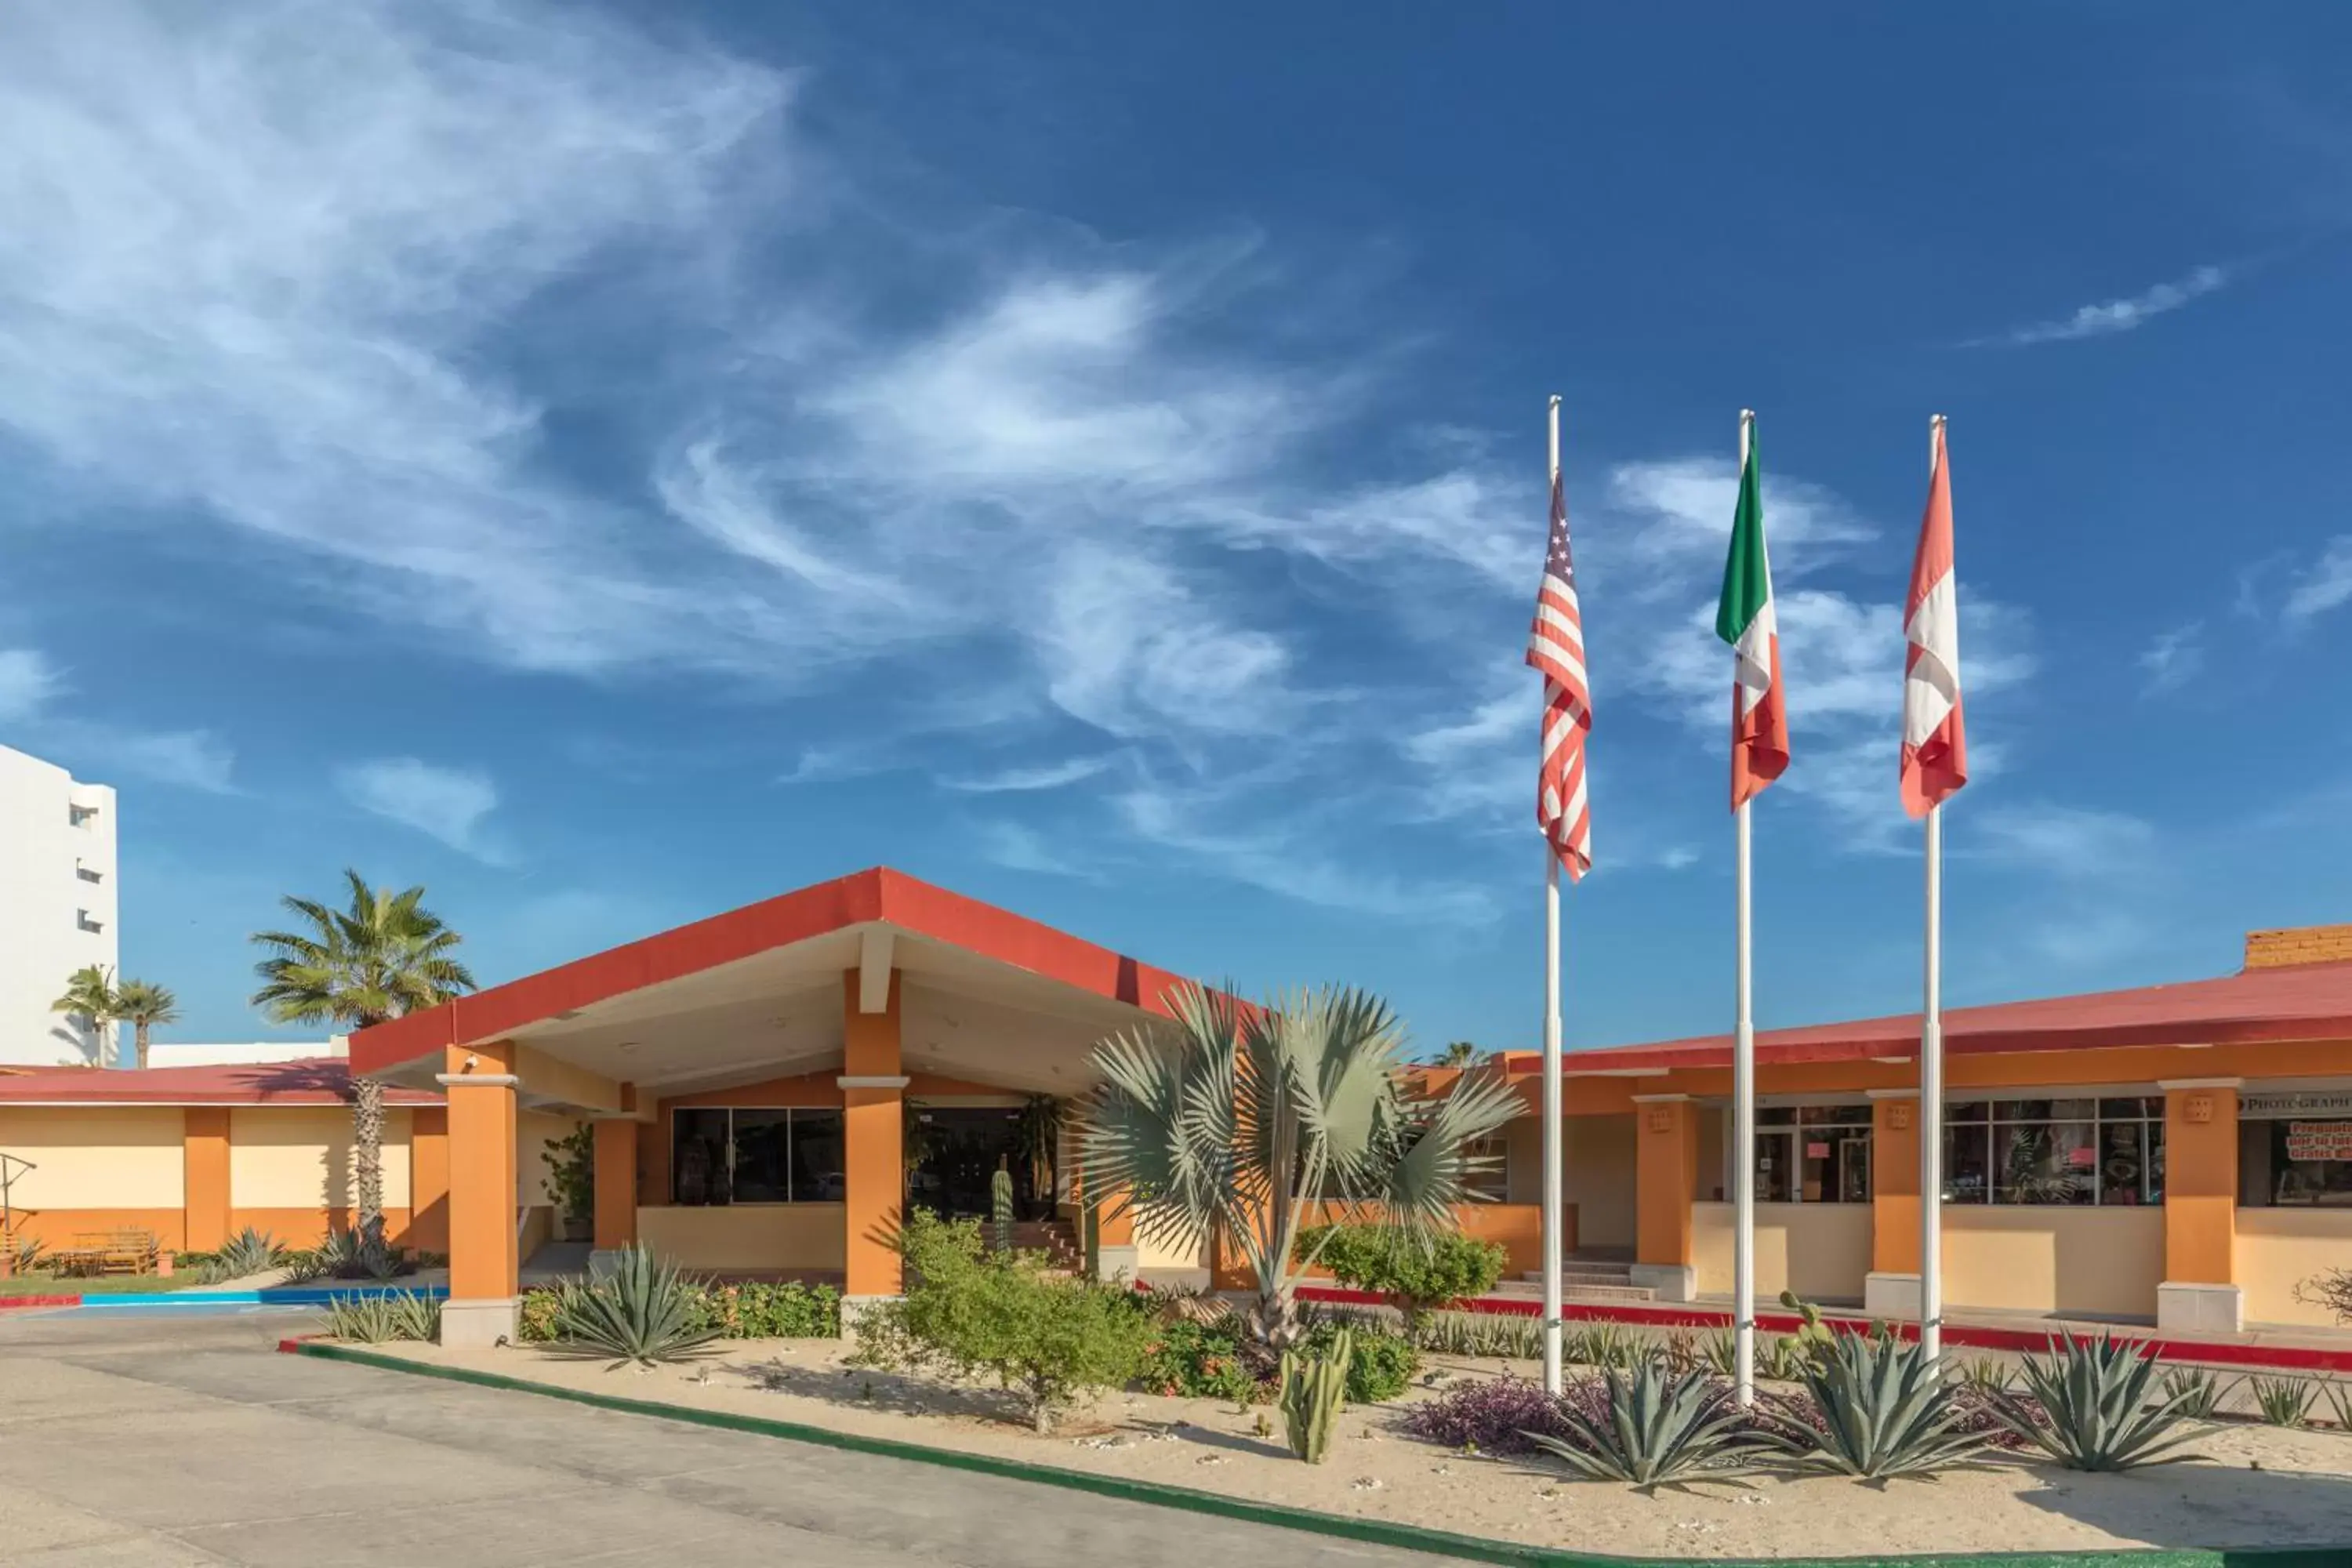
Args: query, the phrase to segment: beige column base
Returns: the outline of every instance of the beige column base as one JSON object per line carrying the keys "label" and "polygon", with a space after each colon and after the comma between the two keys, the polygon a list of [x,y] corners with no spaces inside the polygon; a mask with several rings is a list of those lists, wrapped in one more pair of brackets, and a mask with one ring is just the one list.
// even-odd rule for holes
{"label": "beige column base", "polygon": [[1874,1316],[1916,1321],[1919,1315],[1921,1301],[1921,1281],[1917,1272],[1873,1272],[1865,1275],[1864,1312]]}
{"label": "beige column base", "polygon": [[1696,1267],[1689,1265],[1664,1265],[1635,1263],[1630,1267],[1630,1281],[1634,1287],[1651,1289],[1658,1300],[1671,1302],[1688,1302],[1696,1300]]}
{"label": "beige column base", "polygon": [[2243,1329],[2243,1296],[2241,1288],[2229,1284],[2162,1282],[2158,1286],[2157,1325],[2159,1331],[2242,1332]]}
{"label": "beige column base", "polygon": [[1108,1282],[1123,1279],[1130,1282],[1137,1277],[1139,1265],[1139,1247],[1101,1245],[1097,1247],[1097,1279]]}
{"label": "beige column base", "polygon": [[519,1300],[510,1298],[500,1300],[449,1300],[441,1304],[439,1342],[446,1348],[481,1349],[516,1342]]}

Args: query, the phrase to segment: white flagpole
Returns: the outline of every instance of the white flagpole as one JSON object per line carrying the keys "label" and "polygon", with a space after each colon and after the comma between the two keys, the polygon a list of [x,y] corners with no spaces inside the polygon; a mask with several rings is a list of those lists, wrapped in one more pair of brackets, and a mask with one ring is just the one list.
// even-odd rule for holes
{"label": "white flagpole", "polygon": [[[1546,841],[1546,896],[1545,1006],[1540,1095],[1542,1160],[1541,1215],[1543,1318],[1542,1339],[1543,1383],[1547,1394],[1561,1393],[1562,1235],[1562,1127],[1560,954],[1560,866],[1557,845]],[[1557,486],[1560,472],[1559,396],[1549,400],[1549,447],[1550,480]]]}
{"label": "white flagpole", "polygon": [[[1923,1009],[1919,1074],[1919,1107],[1921,1248],[1919,1270],[1919,1340],[1930,1361],[1939,1356],[1942,1307],[1940,1286],[1940,1214],[1942,1181],[1943,1047],[1940,1011],[1940,935],[1941,846],[1940,804],[1931,806],[1926,816],[1925,923]],[[1931,418],[1931,481],[1940,453],[1945,417],[1939,415]]]}
{"label": "white flagpole", "polygon": [[[1750,801],[1742,801],[1736,810],[1736,908],[1737,911],[1736,1016],[1733,1068],[1733,1168],[1736,1372],[1736,1402],[1744,1406],[1753,1402],[1755,1354],[1754,1326],[1754,1048],[1751,991]],[[1752,437],[1753,412],[1741,410],[1739,428],[1739,457],[1744,474]]]}

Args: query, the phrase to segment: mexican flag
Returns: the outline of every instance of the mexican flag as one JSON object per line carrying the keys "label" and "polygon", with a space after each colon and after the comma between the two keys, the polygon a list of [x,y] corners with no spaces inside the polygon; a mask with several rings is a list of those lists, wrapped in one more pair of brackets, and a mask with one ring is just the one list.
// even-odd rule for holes
{"label": "mexican flag", "polygon": [[1732,806],[1736,810],[1781,773],[1790,757],[1780,650],[1764,531],[1756,443],[1751,416],[1746,422],[1740,483],[1717,624],[1717,634],[1735,652],[1731,781]]}

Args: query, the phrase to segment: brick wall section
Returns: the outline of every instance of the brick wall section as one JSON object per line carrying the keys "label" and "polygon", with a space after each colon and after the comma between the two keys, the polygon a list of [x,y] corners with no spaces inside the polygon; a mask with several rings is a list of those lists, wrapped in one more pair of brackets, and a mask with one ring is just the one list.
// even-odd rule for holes
{"label": "brick wall section", "polygon": [[2333,925],[2249,931],[2246,935],[2244,966],[2248,971],[2320,963],[2352,961],[2352,924]]}

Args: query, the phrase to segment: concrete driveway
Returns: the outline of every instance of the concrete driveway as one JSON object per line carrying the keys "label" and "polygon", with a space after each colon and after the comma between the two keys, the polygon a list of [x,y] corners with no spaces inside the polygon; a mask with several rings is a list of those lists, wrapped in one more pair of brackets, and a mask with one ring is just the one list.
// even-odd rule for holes
{"label": "concrete driveway", "polygon": [[90,1565],[388,1565],[645,1564],[670,1568],[788,1563],[857,1568],[951,1563],[988,1568],[1116,1563],[1126,1568],[1433,1567],[1438,1559],[887,1459],[840,1453],[275,1352],[278,1339],[310,1327],[307,1318],[281,1314],[172,1319],[0,1313],[0,1563]]}

